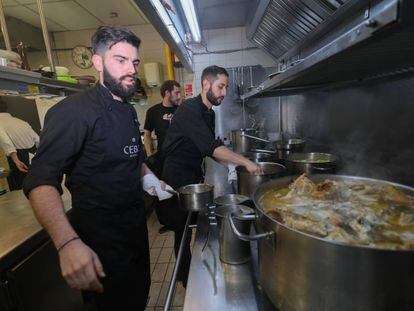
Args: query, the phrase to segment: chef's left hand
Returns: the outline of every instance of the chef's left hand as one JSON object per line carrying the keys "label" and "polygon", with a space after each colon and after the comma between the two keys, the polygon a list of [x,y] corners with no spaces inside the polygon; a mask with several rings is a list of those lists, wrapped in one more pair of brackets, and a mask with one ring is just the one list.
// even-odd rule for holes
{"label": "chef's left hand", "polygon": [[166,186],[167,184],[162,180],[160,180],[160,184],[161,190],[165,191],[166,190]]}

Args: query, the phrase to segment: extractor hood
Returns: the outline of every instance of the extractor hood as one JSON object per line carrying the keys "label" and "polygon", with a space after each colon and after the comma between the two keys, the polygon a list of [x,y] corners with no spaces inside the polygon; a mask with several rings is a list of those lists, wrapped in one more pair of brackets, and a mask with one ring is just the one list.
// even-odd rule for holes
{"label": "extractor hood", "polygon": [[255,89],[241,97],[245,99],[260,96],[273,96],[301,88],[350,81],[358,81],[400,72],[406,72],[413,69],[414,41],[414,0],[376,0],[371,1],[357,0],[262,0],[248,31],[248,35],[252,41],[274,58],[279,70],[275,75],[264,81]]}

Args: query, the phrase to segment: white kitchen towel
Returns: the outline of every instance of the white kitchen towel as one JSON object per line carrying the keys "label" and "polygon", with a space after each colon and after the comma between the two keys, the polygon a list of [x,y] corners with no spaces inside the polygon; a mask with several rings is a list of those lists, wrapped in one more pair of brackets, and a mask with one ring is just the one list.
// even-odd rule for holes
{"label": "white kitchen towel", "polygon": [[[161,184],[159,179],[153,174],[145,174],[142,180],[143,185],[143,189],[149,194],[152,196],[156,196],[158,197],[160,201],[168,199],[174,196],[170,193],[161,189]],[[166,185],[166,190],[170,190],[173,191],[172,187],[168,185]]]}
{"label": "white kitchen towel", "polygon": [[230,185],[233,181],[237,181],[237,176],[236,167],[239,165],[232,163],[230,163],[227,165],[228,169],[228,182]]}

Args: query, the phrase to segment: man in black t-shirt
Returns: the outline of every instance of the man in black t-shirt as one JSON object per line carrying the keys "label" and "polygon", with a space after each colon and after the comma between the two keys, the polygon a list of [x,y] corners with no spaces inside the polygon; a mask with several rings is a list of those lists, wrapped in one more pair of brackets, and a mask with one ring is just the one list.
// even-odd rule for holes
{"label": "man in black t-shirt", "polygon": [[[179,83],[173,80],[167,80],[162,84],[161,89],[162,102],[148,109],[144,126],[144,144],[148,159],[147,164],[159,178],[162,171],[163,158],[160,151],[173,115],[181,100],[181,88]],[[156,152],[152,142],[152,132],[154,131],[157,138],[157,150]]]}
{"label": "man in black t-shirt", "polygon": [[[150,168],[159,179],[162,173],[164,158],[161,152],[161,147],[163,143],[173,115],[181,100],[181,91],[180,84],[173,80],[166,80],[161,86],[161,95],[163,99],[161,103],[155,105],[147,110],[146,118],[144,126],[144,144],[147,156],[146,163],[149,168]],[[157,150],[156,152],[152,142],[152,132],[154,131],[157,138]],[[159,229],[159,233],[164,233],[169,230],[165,225]],[[155,197],[154,207],[158,216],[158,201]]]}

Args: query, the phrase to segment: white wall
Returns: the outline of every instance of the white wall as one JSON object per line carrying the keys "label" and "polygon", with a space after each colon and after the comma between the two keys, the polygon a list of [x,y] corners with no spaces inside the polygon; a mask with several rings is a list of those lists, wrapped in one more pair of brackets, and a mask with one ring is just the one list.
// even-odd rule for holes
{"label": "white wall", "polygon": [[232,28],[218,29],[207,30],[203,32],[203,38],[204,44],[210,52],[216,52],[232,50],[239,50],[228,53],[208,53],[204,47],[200,45],[195,45],[192,47],[194,51],[194,75],[185,74],[185,81],[193,81],[193,88],[195,95],[199,93],[201,88],[201,73],[204,68],[211,65],[217,65],[226,68],[236,67],[241,66],[260,65],[267,67],[275,66],[275,61],[264,52],[258,49],[253,49],[255,46],[247,40],[245,27],[236,27]]}

